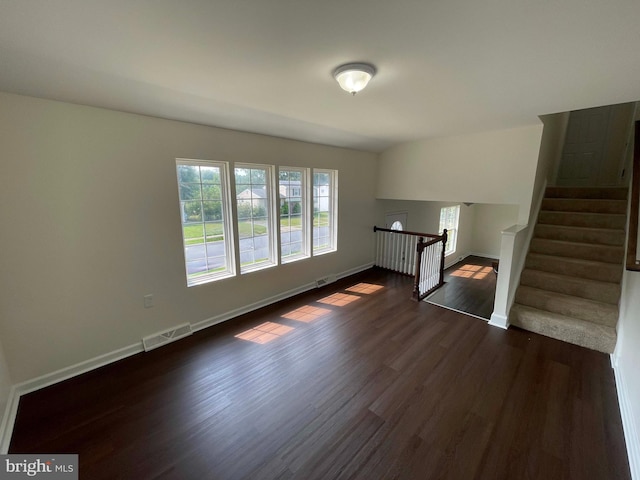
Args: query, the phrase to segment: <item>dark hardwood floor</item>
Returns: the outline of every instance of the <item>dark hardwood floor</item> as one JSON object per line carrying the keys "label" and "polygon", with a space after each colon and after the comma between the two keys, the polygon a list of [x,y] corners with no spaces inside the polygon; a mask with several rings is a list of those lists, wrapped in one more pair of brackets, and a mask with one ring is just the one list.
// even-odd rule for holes
{"label": "dark hardwood floor", "polygon": [[492,266],[493,259],[475,256],[469,256],[444,271],[445,284],[425,300],[441,306],[489,320],[493,312],[496,284],[496,276]]}
{"label": "dark hardwood floor", "polygon": [[630,479],[613,374],[608,356],[513,328],[503,332],[475,319],[427,303],[410,301],[412,278],[374,269],[206,330],[151,352],[140,354],[22,397],[10,451],[24,453],[80,453],[80,479],[367,479],[490,479]]}

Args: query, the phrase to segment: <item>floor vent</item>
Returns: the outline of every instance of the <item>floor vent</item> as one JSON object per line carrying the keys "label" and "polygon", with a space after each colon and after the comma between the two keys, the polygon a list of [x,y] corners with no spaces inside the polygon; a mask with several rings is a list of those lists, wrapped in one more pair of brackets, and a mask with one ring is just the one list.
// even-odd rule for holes
{"label": "floor vent", "polygon": [[316,287],[319,288],[325,285],[332,283],[336,281],[336,274],[332,274],[327,276],[316,280]]}
{"label": "floor vent", "polygon": [[152,335],[143,338],[144,351],[149,351],[192,334],[192,329],[190,324],[186,323]]}

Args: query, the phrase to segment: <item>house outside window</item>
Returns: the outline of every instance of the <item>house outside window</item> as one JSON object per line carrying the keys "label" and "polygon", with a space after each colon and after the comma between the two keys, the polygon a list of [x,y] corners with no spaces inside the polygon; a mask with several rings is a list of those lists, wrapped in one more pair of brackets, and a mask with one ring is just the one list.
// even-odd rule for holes
{"label": "house outside window", "polygon": [[237,219],[241,273],[246,273],[250,271],[275,265],[274,244],[275,229],[273,225],[273,204],[272,185],[273,167],[265,165],[236,164],[234,175],[236,191]]}
{"label": "house outside window", "polygon": [[307,185],[308,169],[288,167],[281,167],[278,174],[280,201],[279,213],[280,219],[280,248],[281,262],[284,263],[309,257],[308,215],[307,213],[308,203]]}
{"label": "house outside window", "polygon": [[452,254],[456,251],[458,227],[459,219],[460,205],[453,206],[442,208],[440,213],[439,234],[443,233],[444,229],[447,229],[448,238],[445,247],[445,256]]}
{"label": "house outside window", "polygon": [[314,169],[313,174],[313,254],[321,254],[331,252],[336,250],[337,246],[337,177],[338,172],[336,170]]}
{"label": "house outside window", "polygon": [[233,250],[233,233],[230,225],[230,204],[228,184],[228,165],[223,162],[202,161],[178,159],[176,161],[185,264],[186,268],[187,285],[191,286],[233,276],[235,272],[235,264]]}

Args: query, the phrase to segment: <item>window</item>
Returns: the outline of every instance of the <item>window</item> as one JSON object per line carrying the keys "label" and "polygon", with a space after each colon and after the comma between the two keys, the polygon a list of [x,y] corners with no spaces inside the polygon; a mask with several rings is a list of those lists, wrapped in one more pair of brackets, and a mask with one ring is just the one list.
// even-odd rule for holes
{"label": "window", "polygon": [[287,167],[281,167],[278,173],[280,202],[279,206],[281,261],[284,263],[308,257],[308,240],[307,187],[307,169]]}
{"label": "window", "polygon": [[177,172],[187,283],[190,286],[235,275],[232,232],[229,221],[229,204],[227,174],[228,168],[226,163],[218,162],[193,161],[177,159]]}
{"label": "window", "polygon": [[275,264],[274,246],[274,230],[272,222],[272,183],[273,167],[256,165],[237,165],[235,169],[235,180],[237,204],[237,223],[239,239],[239,249],[241,273],[245,273],[260,268],[271,266]]}
{"label": "window", "polygon": [[328,170],[314,169],[313,178],[313,250],[314,254],[320,254],[335,251],[337,243],[337,171],[333,170]]}
{"label": "window", "polygon": [[442,234],[444,229],[447,229],[448,237],[445,247],[445,256],[454,253],[456,249],[458,224],[459,222],[459,217],[460,205],[453,206],[441,208],[439,228],[439,233]]}
{"label": "window", "polygon": [[276,265],[335,251],[337,247],[337,170],[279,167],[276,178],[276,166],[236,163],[231,171],[228,163],[203,160],[176,159],[176,165],[187,284],[191,286],[237,275],[238,268],[241,274]]}

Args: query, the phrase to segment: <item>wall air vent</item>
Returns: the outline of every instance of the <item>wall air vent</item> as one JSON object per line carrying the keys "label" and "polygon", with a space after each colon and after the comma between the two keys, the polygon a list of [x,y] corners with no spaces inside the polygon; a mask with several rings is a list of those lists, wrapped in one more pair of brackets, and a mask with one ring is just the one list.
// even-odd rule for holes
{"label": "wall air vent", "polygon": [[319,288],[325,285],[332,283],[336,281],[336,276],[335,274],[331,274],[329,275],[316,280],[316,287]]}
{"label": "wall air vent", "polygon": [[190,324],[186,323],[166,330],[164,331],[153,334],[142,339],[145,351],[149,351],[171,342],[173,342],[181,338],[191,335],[193,332]]}

